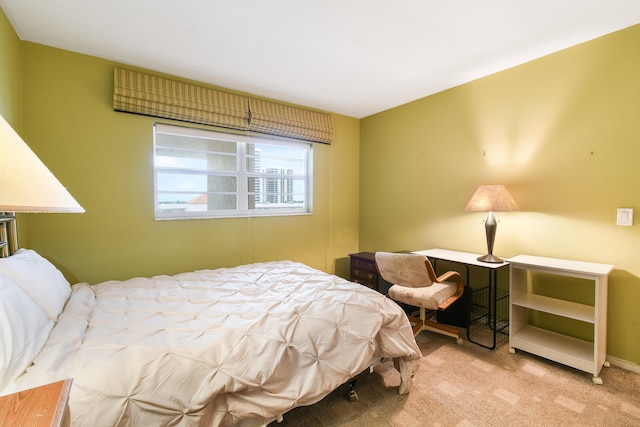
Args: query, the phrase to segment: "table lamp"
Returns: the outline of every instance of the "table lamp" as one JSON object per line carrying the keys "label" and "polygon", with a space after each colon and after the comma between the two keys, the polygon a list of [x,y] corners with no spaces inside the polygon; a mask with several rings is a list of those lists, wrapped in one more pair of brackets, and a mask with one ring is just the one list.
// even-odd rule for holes
{"label": "table lamp", "polygon": [[492,254],[497,224],[493,211],[508,211],[519,210],[518,206],[504,185],[483,185],[478,187],[465,208],[465,211],[488,211],[488,215],[485,221],[485,226],[488,252],[487,254],[477,258],[478,261],[492,263],[503,263],[502,259]]}
{"label": "table lamp", "polygon": [[73,212],[80,213],[85,211],[14,130],[2,116],[0,117],[0,219],[8,219],[12,225],[12,238],[13,250],[17,249],[17,243],[14,212]]}

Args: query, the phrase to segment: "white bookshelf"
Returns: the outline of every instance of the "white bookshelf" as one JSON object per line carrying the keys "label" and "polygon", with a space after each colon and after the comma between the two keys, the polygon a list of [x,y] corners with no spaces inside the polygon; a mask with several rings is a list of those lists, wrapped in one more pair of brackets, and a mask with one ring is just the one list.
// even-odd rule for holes
{"label": "white bookshelf", "polygon": [[[509,344],[511,353],[518,349],[591,373],[595,384],[603,384],[599,374],[602,367],[606,365],[607,300],[608,276],[614,266],[607,264],[601,264],[524,255],[519,255],[508,260],[510,267],[510,323]],[[594,293],[594,305],[583,304],[568,300],[536,294],[532,281],[533,272],[584,279],[585,286],[590,286]],[[584,340],[534,326],[530,322],[532,313],[536,311],[590,324],[593,330],[592,340]],[[558,286],[562,286],[562,281],[558,281]]]}

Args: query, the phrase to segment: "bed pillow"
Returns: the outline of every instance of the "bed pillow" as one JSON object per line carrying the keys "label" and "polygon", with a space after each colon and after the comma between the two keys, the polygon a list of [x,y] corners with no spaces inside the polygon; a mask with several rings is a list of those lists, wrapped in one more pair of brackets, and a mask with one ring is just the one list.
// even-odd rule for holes
{"label": "bed pillow", "polygon": [[24,372],[42,348],[54,324],[40,307],[16,284],[7,278],[0,276],[0,393]]}
{"label": "bed pillow", "polygon": [[58,269],[52,264],[33,250],[21,249],[11,256],[6,258],[0,258],[0,275],[7,277],[23,289],[31,299],[37,303],[51,320],[55,322],[62,311],[71,293],[71,288],[69,283]]}

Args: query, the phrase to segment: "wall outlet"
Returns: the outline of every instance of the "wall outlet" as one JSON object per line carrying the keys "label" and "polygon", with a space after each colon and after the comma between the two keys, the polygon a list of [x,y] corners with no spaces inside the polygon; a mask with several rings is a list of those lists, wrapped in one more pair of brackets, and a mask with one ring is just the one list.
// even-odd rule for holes
{"label": "wall outlet", "polygon": [[633,224],[633,208],[618,208],[617,211],[617,225],[624,226],[632,226]]}

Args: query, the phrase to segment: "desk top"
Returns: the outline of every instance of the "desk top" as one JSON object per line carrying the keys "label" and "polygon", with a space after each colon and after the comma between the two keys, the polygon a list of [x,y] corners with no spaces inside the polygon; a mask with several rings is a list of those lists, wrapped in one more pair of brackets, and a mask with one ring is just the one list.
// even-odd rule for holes
{"label": "desk top", "polygon": [[492,269],[496,269],[508,265],[508,262],[496,263],[492,263],[482,262],[477,260],[482,254],[463,252],[444,249],[435,248],[431,249],[417,251],[413,251],[412,253],[443,260],[455,262]]}

